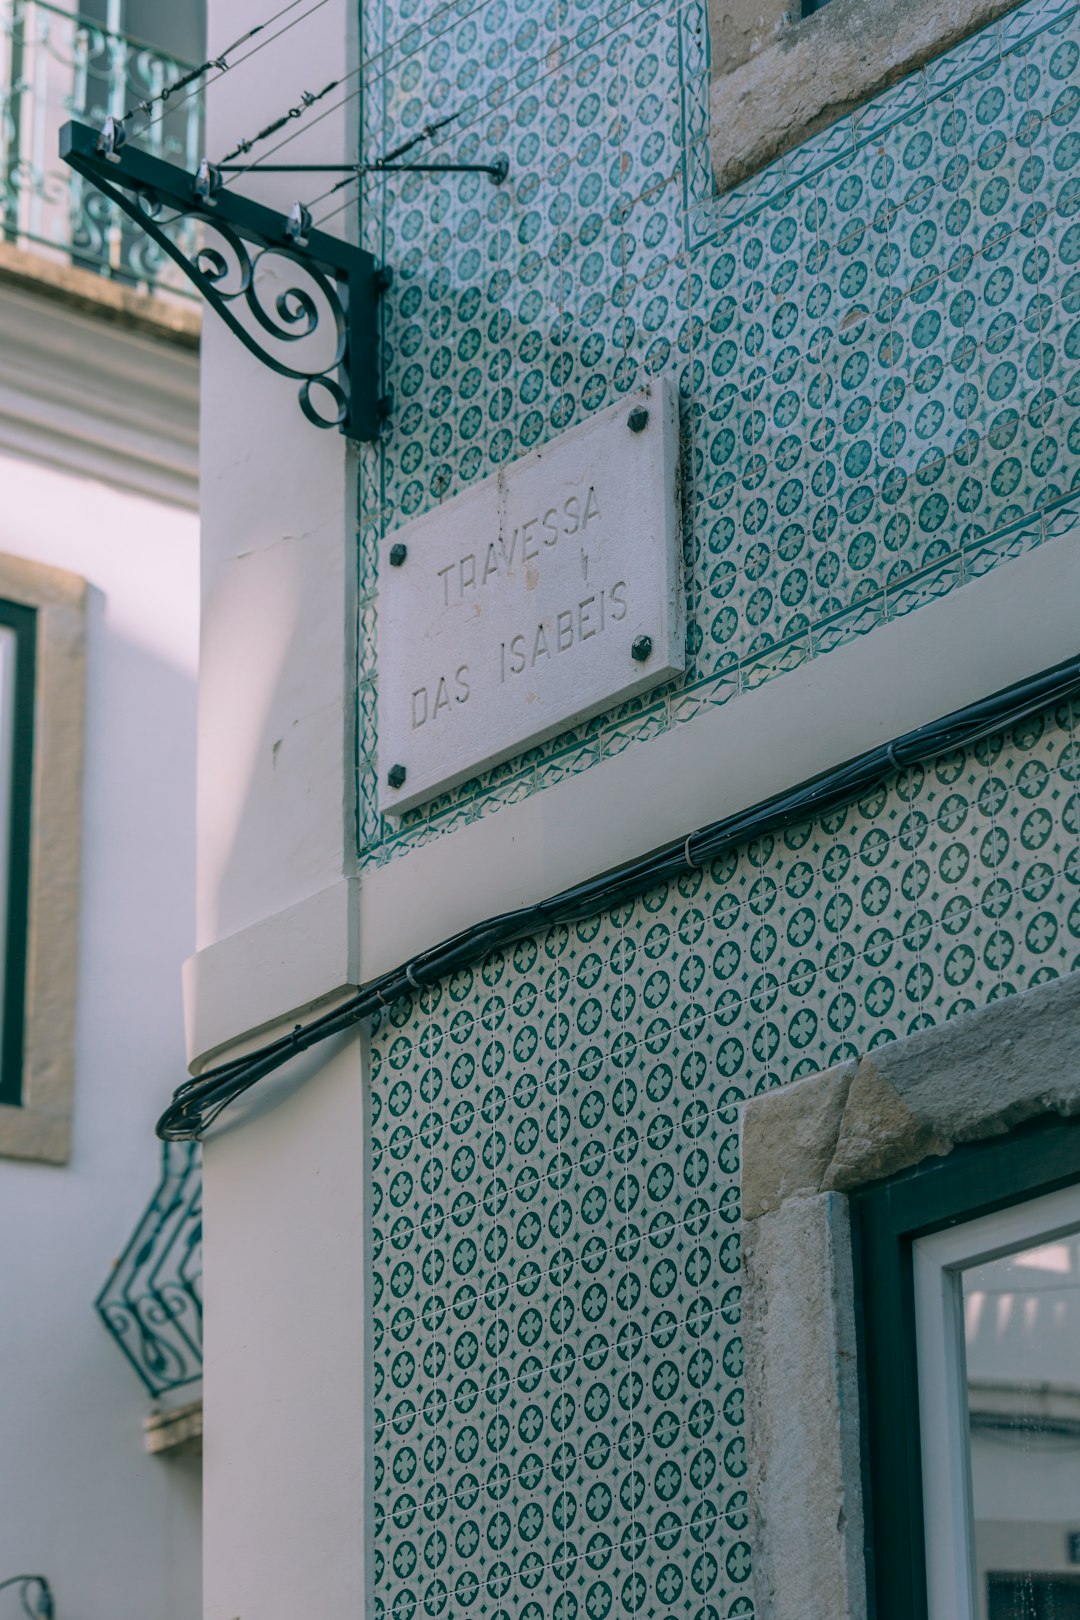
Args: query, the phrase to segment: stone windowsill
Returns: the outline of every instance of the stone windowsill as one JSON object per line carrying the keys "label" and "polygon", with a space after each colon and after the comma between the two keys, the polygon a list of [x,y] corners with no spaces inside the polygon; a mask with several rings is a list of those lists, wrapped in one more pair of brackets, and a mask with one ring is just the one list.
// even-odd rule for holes
{"label": "stone windowsill", "polygon": [[201,324],[200,305],[140,292],[92,272],[4,243],[0,243],[0,283],[7,283],[116,324],[193,350],[198,347]]}
{"label": "stone windowsill", "polygon": [[150,1413],[143,1421],[145,1450],[151,1454],[180,1458],[202,1458],[203,1404],[201,1398],[176,1407]]}

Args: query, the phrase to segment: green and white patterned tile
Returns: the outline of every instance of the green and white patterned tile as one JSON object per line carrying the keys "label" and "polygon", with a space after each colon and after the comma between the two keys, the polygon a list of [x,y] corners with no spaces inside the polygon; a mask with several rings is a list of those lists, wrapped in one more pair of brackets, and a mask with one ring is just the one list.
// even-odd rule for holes
{"label": "green and white patterned tile", "polygon": [[527,940],[389,1010],[372,1038],[378,1602],[383,1613],[505,1620],[654,1613],[705,1620],[748,1613],[753,1526],[747,1521],[741,1387],[738,1114],[744,1097],[1080,967],[1080,716],[1065,708],[901,776],[856,804],[760,842],[604,915]]}
{"label": "green and white patterned tile", "polygon": [[[1028,5],[720,204],[703,201],[702,126],[707,56],[702,8],[488,1],[470,9],[370,4],[365,24],[375,80],[364,109],[369,150],[387,150],[437,110],[460,111],[453,151],[508,153],[509,185],[380,177],[367,186],[366,239],[398,271],[386,336],[397,410],[383,446],[361,456],[361,847],[380,861],[625,748],[946,592],[1074,525],[1080,385],[1076,384],[1080,38],[1074,5]],[[738,1111],[741,1099],[1080,965],[1080,751],[1072,713],[1063,712],[901,777],[860,803],[761,843],[605,916],[526,941],[388,1011],[373,1036],[376,1599],[383,1614],[489,1620],[593,1620],[640,1613],[710,1620],[752,1613],[740,1376]],[[667,366],[678,376],[684,416],[690,652],[687,681],[543,746],[388,828],[375,809],[373,573],[379,536]]]}
{"label": "green and white patterned tile", "polygon": [[[368,589],[378,535],[616,398],[647,374],[674,369],[683,405],[687,498],[688,672],[673,695],[654,695],[541,747],[406,817],[398,830],[378,818],[370,789],[379,758],[374,716],[365,703],[359,733],[364,858],[382,861],[601,758],[591,739],[606,733],[625,748],[696,710],[692,693],[737,666],[747,687],[950,591],[1044,537],[1034,517],[1067,504],[1079,464],[1080,230],[1080,45],[1075,6],[1030,4],[790,158],[736,210],[728,199],[722,232],[690,248],[684,119],[698,120],[707,68],[702,10],[688,0],[668,14],[646,4],[597,7],[488,0],[466,14],[373,4],[367,25],[378,63],[366,139],[384,149],[415,130],[426,107],[456,111],[455,150],[506,150],[512,178],[498,191],[477,177],[384,176],[369,181],[363,221],[369,242],[398,272],[387,323],[387,367],[397,406],[383,445],[361,458],[362,571]],[[361,633],[362,688],[374,678],[374,622],[367,611]]]}

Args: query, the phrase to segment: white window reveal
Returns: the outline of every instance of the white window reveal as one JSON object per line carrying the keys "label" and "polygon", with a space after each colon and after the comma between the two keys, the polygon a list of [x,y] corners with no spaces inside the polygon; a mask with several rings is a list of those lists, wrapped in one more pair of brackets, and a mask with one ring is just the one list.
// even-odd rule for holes
{"label": "white window reveal", "polygon": [[1072,1187],[921,1238],[913,1245],[929,1620],[1080,1620],[1080,1187]]}

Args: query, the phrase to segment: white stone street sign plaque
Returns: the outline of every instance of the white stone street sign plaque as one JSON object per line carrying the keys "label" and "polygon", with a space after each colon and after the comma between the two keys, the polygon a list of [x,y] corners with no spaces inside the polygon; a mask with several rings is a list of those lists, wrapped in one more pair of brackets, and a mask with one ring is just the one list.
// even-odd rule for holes
{"label": "white stone street sign plaque", "polygon": [[384,541],[379,564],[378,715],[381,807],[392,815],[403,811],[585,719],[674,676],[684,668],[684,613],[677,501],[678,421],[675,396],[668,383],[654,382],[395,532]]}

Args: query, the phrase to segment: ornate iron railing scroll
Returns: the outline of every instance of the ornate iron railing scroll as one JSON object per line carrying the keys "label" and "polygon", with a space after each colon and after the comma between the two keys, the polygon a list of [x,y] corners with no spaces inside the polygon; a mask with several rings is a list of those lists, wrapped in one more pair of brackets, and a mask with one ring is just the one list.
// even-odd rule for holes
{"label": "ornate iron railing scroll", "polygon": [[[317,428],[338,428],[351,439],[370,442],[377,437],[382,413],[377,374],[376,307],[381,278],[372,255],[312,228],[302,208],[286,216],[212,182],[207,167],[195,175],[143,151],[110,140],[99,131],[71,121],[60,132],[60,157],[142,228],[161,251],[171,259],[250,352],[273,372],[298,382],[301,410]],[[333,343],[329,358],[289,364],[270,344],[292,344],[314,339],[325,317],[331,323]],[[217,239],[188,254],[163,228],[181,219],[197,221]],[[270,308],[258,272],[277,261],[300,272],[298,281],[273,296]]]}
{"label": "ornate iron railing scroll", "polygon": [[[58,249],[79,268],[169,296],[194,296],[189,285],[152,243],[93,188],[64,168],[55,151],[60,124],[71,118],[93,125],[161,92],[163,87],[184,75],[191,65],[133,37],[106,29],[73,11],[41,0],[0,0],[0,231],[4,241],[29,251]],[[153,121],[133,120],[128,130],[133,145],[190,168],[195,166],[202,149],[202,95],[197,93],[171,103]]]}
{"label": "ornate iron railing scroll", "polygon": [[95,1304],[106,1327],[128,1359],[153,1398],[202,1377],[202,1184],[200,1151],[197,1144],[165,1144],[160,1182]]}

